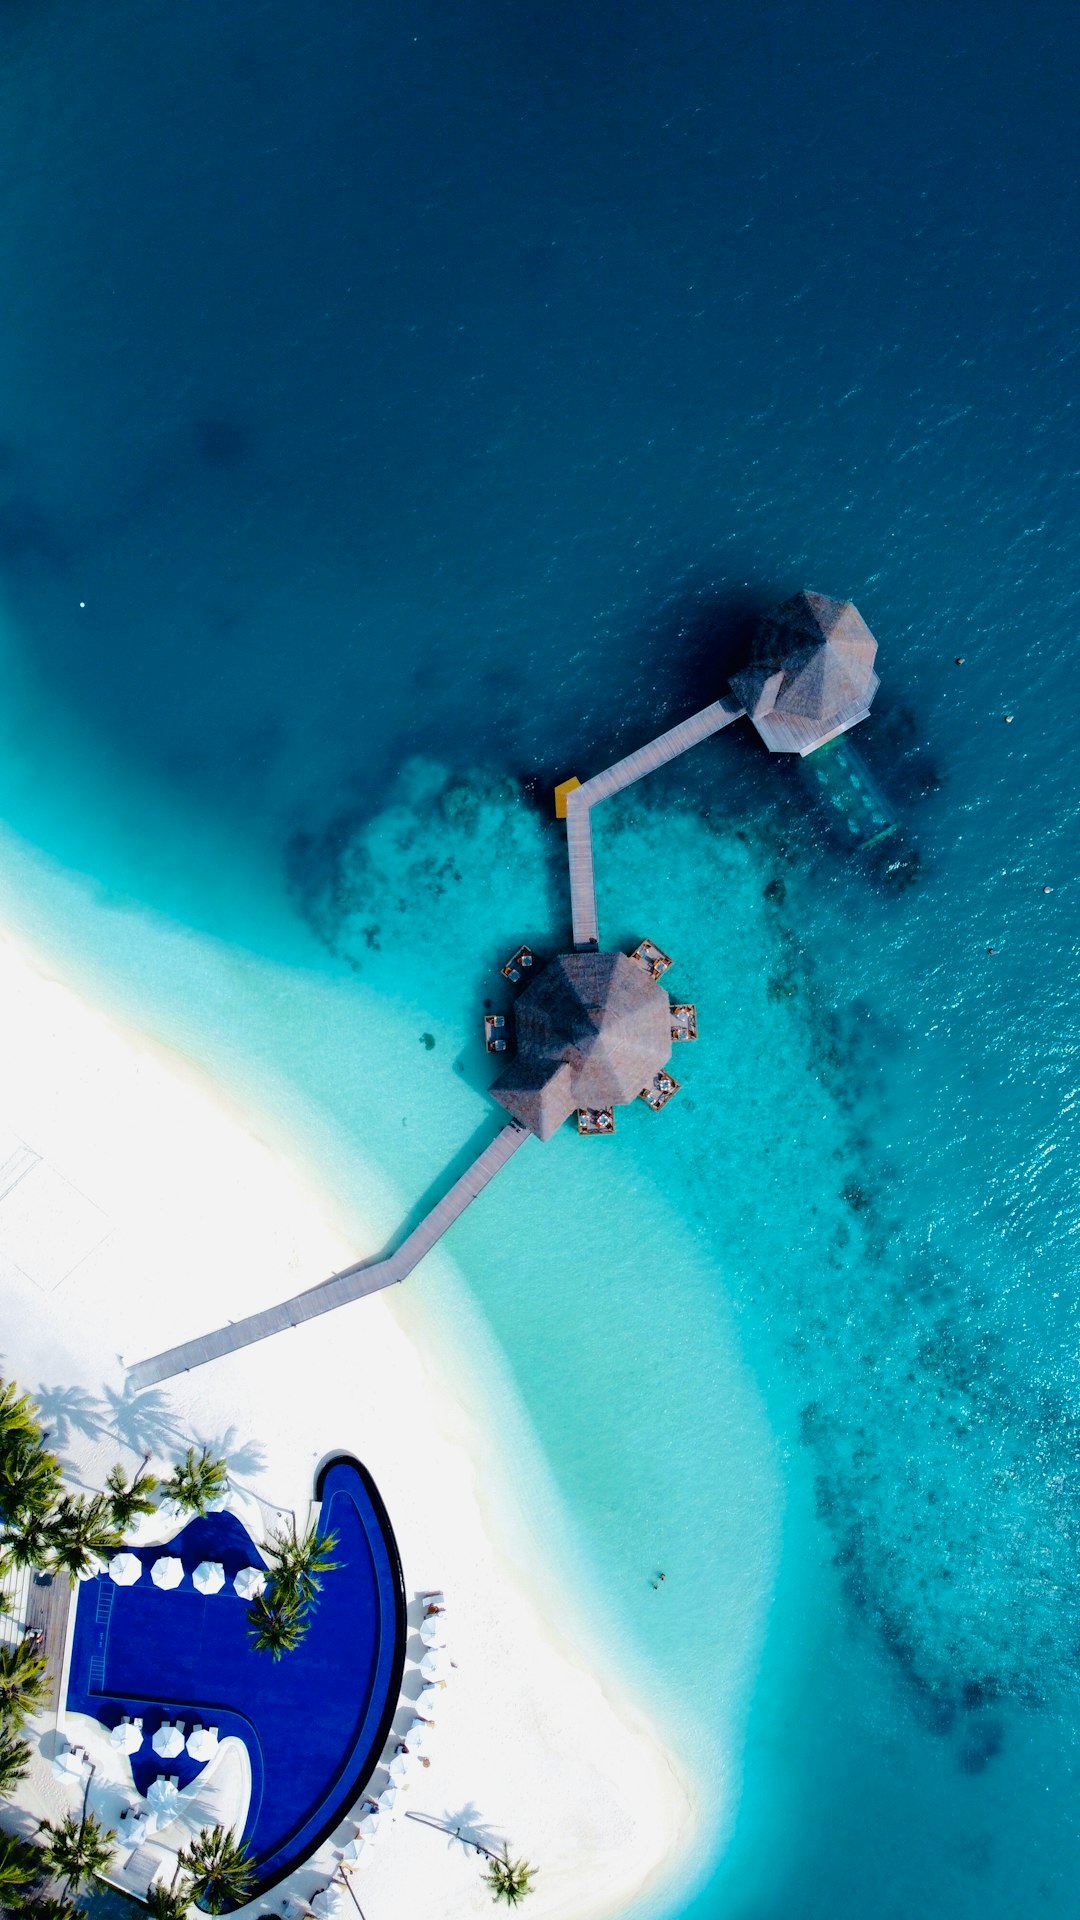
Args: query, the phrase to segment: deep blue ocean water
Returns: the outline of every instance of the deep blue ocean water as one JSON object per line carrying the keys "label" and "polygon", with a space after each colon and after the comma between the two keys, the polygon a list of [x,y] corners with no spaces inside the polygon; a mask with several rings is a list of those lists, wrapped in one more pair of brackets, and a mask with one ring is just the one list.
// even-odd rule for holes
{"label": "deep blue ocean water", "polygon": [[[801,585],[853,598],[879,638],[882,691],[858,742],[902,819],[909,886],[841,854],[797,776],[737,728],[612,807],[597,829],[602,924],[613,940],[660,938],[703,1022],[678,1101],[600,1144],[565,1137],[521,1157],[454,1237],[472,1308],[501,1346],[587,1560],[661,1721],[712,1716],[730,1771],[705,1783],[723,1809],[701,1886],[668,1911],[743,1919],[1080,1914],[1080,1395],[1077,1388],[1077,742],[1068,671],[1077,631],[1077,16],[1065,6],[731,6],[296,8],[10,3],[0,20],[0,601],[3,617],[0,795],[7,908],[83,978],[264,1103],[347,1191],[354,1148],[412,1205],[489,1120],[478,1018],[498,961],[523,936],[548,952],[567,936],[561,837],[544,810],[553,779],[593,770],[716,693],[759,608]],[[413,1293],[437,1325],[441,1302],[419,1274]]]}

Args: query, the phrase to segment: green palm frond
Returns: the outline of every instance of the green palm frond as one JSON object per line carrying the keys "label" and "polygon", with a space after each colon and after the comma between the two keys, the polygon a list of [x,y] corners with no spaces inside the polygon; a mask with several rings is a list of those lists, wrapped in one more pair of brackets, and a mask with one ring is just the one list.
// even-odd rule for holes
{"label": "green palm frond", "polygon": [[30,1885],[40,1872],[41,1862],[36,1849],[29,1843],[14,1835],[0,1831],[0,1902],[6,1909],[9,1905],[8,1896]]}
{"label": "green palm frond", "polygon": [[28,1638],[10,1647],[0,1647],[0,1723],[14,1730],[43,1703],[48,1689],[45,1657]]}
{"label": "green palm frond", "polygon": [[0,1721],[0,1798],[9,1797],[12,1791],[26,1775],[29,1769],[30,1758],[29,1749],[11,1724]]}
{"label": "green palm frond", "polygon": [[150,1886],[144,1898],[152,1920],[183,1920],[191,1903],[192,1893],[190,1882],[183,1880],[172,1885],[155,1884]]}
{"label": "green palm frond", "polygon": [[12,1566],[19,1568],[43,1569],[48,1561],[51,1547],[49,1515],[24,1512],[4,1533],[3,1542],[5,1556]]}
{"label": "green palm frond", "polygon": [[220,1825],[204,1831],[190,1845],[179,1852],[178,1861],[182,1870],[190,1876],[192,1898],[213,1915],[245,1904],[251,1892],[255,1874],[255,1863],[246,1845],[238,1842]]}
{"label": "green palm frond", "polygon": [[168,1479],[163,1483],[162,1493],[183,1511],[204,1515],[211,1504],[222,1497],[227,1490],[228,1478],[226,1461],[215,1456],[204,1446],[197,1455],[194,1448],[189,1447],[182,1461],[177,1463]]}
{"label": "green palm frond", "polygon": [[492,1858],[482,1878],[491,1891],[495,1903],[517,1904],[533,1890],[533,1884],[537,1876],[537,1870],[523,1860],[511,1860],[508,1849],[504,1844],[501,1855]]}
{"label": "green palm frond", "polygon": [[22,1434],[36,1440],[40,1440],[39,1409],[26,1393],[21,1393],[15,1384],[0,1379],[0,1435]]}
{"label": "green palm frond", "polygon": [[110,1556],[122,1544],[122,1533],[114,1523],[106,1497],[100,1493],[89,1497],[65,1494],[58,1503],[49,1523],[49,1539],[52,1565],[58,1571],[66,1571],[72,1583],[94,1572],[98,1564]]}
{"label": "green palm frond", "polygon": [[272,1585],[253,1602],[248,1610],[249,1634],[254,1650],[269,1652],[276,1662],[286,1652],[294,1650],[303,1640],[308,1630],[307,1610],[293,1593],[279,1593]]}
{"label": "green palm frond", "polygon": [[16,1911],[27,1920],[87,1920],[84,1910],[68,1897],[32,1891],[20,1899]]}
{"label": "green palm frond", "polygon": [[113,1524],[123,1533],[138,1516],[153,1513],[156,1509],[154,1495],[158,1486],[157,1478],[142,1469],[137,1470],[128,1482],[122,1466],[117,1463],[106,1477],[106,1499]]}
{"label": "green palm frond", "polygon": [[294,1531],[273,1531],[265,1548],[265,1555],[270,1568],[272,1585],[279,1594],[294,1593],[301,1605],[311,1606],[321,1589],[324,1575],[340,1566],[331,1556],[337,1545],[337,1535],[331,1532],[321,1533],[313,1523],[302,1537]]}
{"label": "green palm frond", "polygon": [[42,1515],[48,1513],[58,1496],[62,1483],[60,1463],[55,1456],[43,1448],[38,1437],[15,1431],[0,1440],[0,1516],[12,1523],[25,1514]]}
{"label": "green palm frond", "polygon": [[108,1866],[113,1852],[116,1837],[114,1831],[101,1826],[92,1813],[87,1813],[81,1818],[70,1812],[60,1822],[42,1821],[39,1830],[43,1856],[50,1872],[63,1883],[67,1893],[76,1891]]}

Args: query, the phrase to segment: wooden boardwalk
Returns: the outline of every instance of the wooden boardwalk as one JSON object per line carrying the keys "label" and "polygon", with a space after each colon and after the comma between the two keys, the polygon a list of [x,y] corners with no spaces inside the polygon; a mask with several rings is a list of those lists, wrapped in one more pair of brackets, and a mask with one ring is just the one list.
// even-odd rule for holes
{"label": "wooden boardwalk", "polygon": [[67,1643],[68,1622],[74,1596],[69,1577],[61,1572],[49,1579],[38,1576],[31,1577],[26,1613],[27,1631],[42,1634],[42,1649],[46,1662],[47,1693],[43,1704],[53,1710],[59,1705],[59,1692]]}
{"label": "wooden boardwalk", "polygon": [[590,816],[592,807],[675,758],[743,716],[744,711],[731,696],[724,697],[601,772],[566,795],[566,819],[574,948],[583,949],[599,947],[599,940]]}
{"label": "wooden boardwalk", "polygon": [[[505,1127],[391,1255],[371,1263],[359,1263],[291,1299],[134,1364],[128,1372],[134,1390],[149,1387],[404,1280],[526,1140],[535,1136],[516,1120]],[[741,717],[744,711],[730,693],[568,793],[566,814],[574,946],[579,950],[599,947],[590,817],[592,807],[672,760]]]}
{"label": "wooden boardwalk", "polygon": [[392,1254],[372,1263],[361,1262],[281,1304],[250,1316],[133,1365],[129,1370],[130,1385],[138,1391],[330,1311],[349,1302],[404,1280],[522,1145],[534,1135],[515,1121],[507,1124]]}

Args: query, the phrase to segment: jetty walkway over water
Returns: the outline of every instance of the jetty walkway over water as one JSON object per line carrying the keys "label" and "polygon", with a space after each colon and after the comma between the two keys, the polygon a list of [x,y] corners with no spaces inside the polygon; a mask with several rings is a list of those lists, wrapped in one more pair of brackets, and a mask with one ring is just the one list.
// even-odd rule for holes
{"label": "jetty walkway over water", "polygon": [[[372,1263],[359,1263],[285,1302],[241,1319],[132,1366],[128,1372],[134,1389],[151,1386],[404,1280],[523,1144],[534,1135],[522,1123],[515,1121],[505,1126],[393,1254]],[[743,716],[743,709],[729,697],[711,705],[568,793],[566,814],[574,944],[577,949],[596,949],[598,937],[590,815],[593,805],[627,787]]]}
{"label": "jetty walkway over water", "polygon": [[355,1265],[283,1303],[254,1314],[132,1366],[128,1373],[134,1389],[153,1385],[405,1279],[484,1188],[532,1135],[516,1122],[509,1123],[492,1141],[394,1252],[381,1260]]}
{"label": "jetty walkway over water", "polygon": [[574,947],[581,949],[599,947],[590,810],[598,803],[629,786],[745,715],[744,710],[731,696],[725,696],[579,786],[566,790],[565,800]]}
{"label": "jetty walkway over water", "polygon": [[[865,718],[879,682],[873,666],[877,643],[852,604],[802,592],[761,618],[748,668],[733,676],[729,690],[716,701],[584,783],[569,779],[556,790],[557,810],[566,820],[574,947],[580,953],[598,952],[599,942],[590,810],[741,718],[748,717],[770,750],[808,755]],[[357,1263],[295,1297],[131,1366],[128,1374],[135,1389],[148,1387],[405,1279],[528,1138],[545,1138],[569,1113],[572,1100],[545,1126],[543,1088],[533,1086],[529,1121],[516,1118],[498,1134],[397,1249],[381,1261]],[[567,1061],[582,1041],[563,995],[558,1016],[571,1024],[556,1036]],[[603,1107],[635,1097],[640,1082],[630,1090],[616,1090],[600,1102]],[[600,1013],[590,988],[584,1023],[592,1032]],[[573,1074],[568,1064],[554,1070],[551,1083]],[[495,1097],[514,1111],[513,1103],[496,1089]],[[605,956],[615,967],[626,957]],[[672,1025],[671,1038],[688,1037]]]}

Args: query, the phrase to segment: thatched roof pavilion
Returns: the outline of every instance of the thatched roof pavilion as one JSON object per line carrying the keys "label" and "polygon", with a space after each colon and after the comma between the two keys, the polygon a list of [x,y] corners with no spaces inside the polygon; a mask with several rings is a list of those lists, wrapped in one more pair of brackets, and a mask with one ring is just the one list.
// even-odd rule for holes
{"label": "thatched roof pavilion", "polygon": [[756,630],[750,664],[732,677],[731,688],[770,750],[806,754],[866,718],[880,681],[873,668],[878,644],[852,603],[802,591],[762,617]]}
{"label": "thatched roof pavilion", "polygon": [[671,1014],[668,994],[646,965],[623,954],[582,951],[558,956],[523,991],[515,1007],[517,1055],[491,1087],[494,1098],[542,1140],[547,1140],[576,1109],[604,1109],[635,1100],[670,1059],[672,1047]]}

